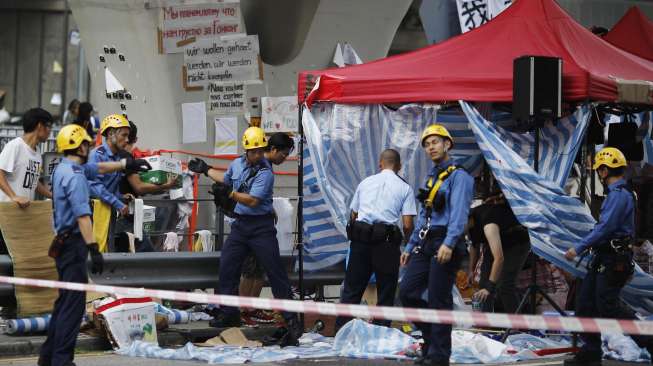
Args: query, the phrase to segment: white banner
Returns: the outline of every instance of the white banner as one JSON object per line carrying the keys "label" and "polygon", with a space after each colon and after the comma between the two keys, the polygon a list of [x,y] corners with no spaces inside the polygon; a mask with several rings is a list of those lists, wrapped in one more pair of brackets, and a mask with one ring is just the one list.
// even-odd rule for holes
{"label": "white banner", "polygon": [[463,33],[476,28],[486,23],[498,15],[510,5],[512,0],[456,0],[461,30]]}
{"label": "white banner", "polygon": [[246,106],[246,96],[244,84],[240,83],[227,83],[223,84],[209,83],[208,88],[208,106],[207,108],[209,112],[224,114],[227,113],[244,113]]}
{"label": "white banner", "polygon": [[262,111],[261,126],[267,133],[276,132],[298,132],[298,105],[296,96],[288,96],[286,97],[262,97]]}
{"label": "white banner", "polygon": [[202,40],[189,44],[184,50],[184,64],[186,68],[186,87],[204,86],[208,83],[231,82],[241,81],[260,80],[259,55],[259,45],[257,35],[237,37],[224,37],[219,40]]}
{"label": "white banner", "polygon": [[215,125],[215,135],[214,154],[237,154],[237,117],[216,117],[214,121]]}
{"label": "white banner", "polygon": [[457,5],[461,30],[463,33],[476,28],[486,23],[490,20],[488,9],[487,0],[457,0]]}
{"label": "white banner", "polygon": [[238,33],[244,33],[240,23],[240,3],[214,3],[212,4],[205,4],[162,7],[160,16],[161,44],[164,53],[177,53],[182,52],[185,42],[193,38],[197,41],[203,39],[213,39],[220,36]]}
{"label": "white banner", "polygon": [[504,10],[509,6],[511,5],[512,1],[513,0],[487,0],[488,2],[488,10],[491,19],[495,18],[497,16]]}

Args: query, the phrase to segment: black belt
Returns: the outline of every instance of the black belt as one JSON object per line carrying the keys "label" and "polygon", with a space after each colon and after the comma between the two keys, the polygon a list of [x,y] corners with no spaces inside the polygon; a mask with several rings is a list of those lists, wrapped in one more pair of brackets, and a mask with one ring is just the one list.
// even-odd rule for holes
{"label": "black belt", "polygon": [[398,245],[401,243],[402,237],[401,231],[398,226],[382,223],[369,224],[362,221],[354,221],[347,225],[347,236],[349,240],[359,242],[365,244],[373,244],[390,243]]}

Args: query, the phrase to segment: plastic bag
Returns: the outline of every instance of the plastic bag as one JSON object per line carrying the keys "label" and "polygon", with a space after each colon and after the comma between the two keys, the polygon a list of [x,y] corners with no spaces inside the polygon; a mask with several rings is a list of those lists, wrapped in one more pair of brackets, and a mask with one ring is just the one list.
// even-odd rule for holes
{"label": "plastic bag", "polygon": [[368,358],[383,357],[406,358],[398,353],[409,348],[412,344],[416,342],[411,336],[405,334],[397,329],[374,325],[358,319],[353,319],[343,326],[336,335],[334,341],[333,350],[343,357],[363,357]]}

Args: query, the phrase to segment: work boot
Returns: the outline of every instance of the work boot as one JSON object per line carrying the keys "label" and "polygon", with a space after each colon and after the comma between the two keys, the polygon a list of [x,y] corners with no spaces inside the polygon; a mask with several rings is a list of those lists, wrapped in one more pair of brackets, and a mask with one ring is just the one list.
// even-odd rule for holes
{"label": "work boot", "polygon": [[563,366],[601,366],[602,362],[602,356],[600,352],[591,352],[582,350],[577,353],[571,358],[564,360]]}
{"label": "work boot", "polygon": [[213,319],[209,321],[209,327],[220,328],[241,327],[241,320],[240,315],[238,312],[231,314],[226,315],[222,311]]}
{"label": "work boot", "polygon": [[423,343],[422,343],[419,356],[415,358],[414,363],[417,365],[429,365],[431,361],[430,360],[427,356],[428,354],[429,343],[425,339]]}
{"label": "work boot", "polygon": [[303,333],[303,327],[298,317],[296,317],[286,322],[288,326],[278,328],[273,335],[264,337],[263,342],[263,346],[278,345],[282,347],[293,346],[299,346],[299,339]]}

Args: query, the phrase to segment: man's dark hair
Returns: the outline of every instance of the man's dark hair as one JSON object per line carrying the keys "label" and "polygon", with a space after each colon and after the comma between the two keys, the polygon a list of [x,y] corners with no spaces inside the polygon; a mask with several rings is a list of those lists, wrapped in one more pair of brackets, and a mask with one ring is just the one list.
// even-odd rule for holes
{"label": "man's dark hair", "polygon": [[401,162],[400,155],[396,150],[392,149],[386,149],[381,153],[380,160],[384,162],[385,164],[389,164],[393,166],[394,167],[398,167]]}
{"label": "man's dark hair", "polygon": [[41,108],[32,108],[25,113],[22,118],[22,123],[24,132],[27,133],[33,132],[37,127],[39,123],[49,124],[53,124],[53,118],[51,114],[47,111]]}
{"label": "man's dark hair", "polygon": [[77,99],[73,99],[69,104],[67,109],[70,111],[72,111],[76,105],[78,106],[80,105],[80,101]]}
{"label": "man's dark hair", "polygon": [[84,127],[86,127],[86,123],[91,121],[90,120],[93,109],[93,107],[91,103],[87,102],[82,102],[79,106],[79,110],[78,115],[75,121],[75,123]]}
{"label": "man's dark hair", "polygon": [[622,167],[613,168],[609,167],[605,166],[608,170],[608,177],[612,177],[623,176],[625,173],[625,167],[622,166]]}
{"label": "man's dark hair", "polygon": [[138,129],[136,125],[131,121],[129,121],[130,129],[130,131],[128,137],[128,142],[129,144],[133,144],[136,142],[137,138],[137,133]]}
{"label": "man's dark hair", "polygon": [[287,149],[291,152],[294,148],[294,141],[288,134],[281,132],[273,133],[268,140],[268,144],[267,149],[269,151],[273,148],[279,150],[283,150]]}

